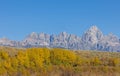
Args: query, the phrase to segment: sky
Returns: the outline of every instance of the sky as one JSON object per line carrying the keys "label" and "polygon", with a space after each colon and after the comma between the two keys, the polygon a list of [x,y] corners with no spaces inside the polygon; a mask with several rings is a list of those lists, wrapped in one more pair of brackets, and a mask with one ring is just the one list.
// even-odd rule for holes
{"label": "sky", "polygon": [[22,40],[26,37],[25,36],[33,32],[41,33],[42,32],[49,34],[58,34],[61,32],[66,32],[72,34],[79,35],[77,36],[82,36],[83,33],[92,26],[95,25],[106,35],[111,32],[116,35],[120,38],[120,0],[0,0],[0,38],[6,37],[13,40]]}

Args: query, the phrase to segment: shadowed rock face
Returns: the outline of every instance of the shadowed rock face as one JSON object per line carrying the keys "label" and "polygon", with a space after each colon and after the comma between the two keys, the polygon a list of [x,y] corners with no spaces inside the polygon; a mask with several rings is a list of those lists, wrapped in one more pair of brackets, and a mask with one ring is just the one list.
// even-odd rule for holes
{"label": "shadowed rock face", "polygon": [[107,35],[103,35],[103,33],[95,26],[93,26],[89,28],[82,36],[82,37],[77,36],[72,34],[69,34],[65,32],[63,32],[57,35],[51,35],[43,33],[41,33],[39,34],[34,32],[30,34],[22,41],[13,41],[5,38],[1,38],[0,40],[0,44],[1,46],[5,46],[22,47],[26,47],[24,48],[33,47],[49,47],[54,48],[52,47],[57,48],[63,48],[75,50],[92,50],[109,51],[116,51],[114,52],[120,51],[120,39],[116,36],[112,34]]}

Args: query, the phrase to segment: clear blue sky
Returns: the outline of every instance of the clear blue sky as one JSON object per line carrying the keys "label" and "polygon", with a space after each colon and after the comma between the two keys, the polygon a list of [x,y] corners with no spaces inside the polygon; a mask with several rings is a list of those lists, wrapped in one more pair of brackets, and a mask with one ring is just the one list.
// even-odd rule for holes
{"label": "clear blue sky", "polygon": [[111,32],[114,34],[119,36],[120,38],[120,0],[0,0],[0,38],[5,37],[15,40],[21,40],[25,38],[25,36],[32,32],[38,32],[36,33],[44,32],[50,34],[57,34],[63,31],[65,31],[72,34],[77,34],[75,35],[81,36],[84,32],[86,30],[91,26],[93,25],[97,25],[104,33],[105,34],[107,34]]}

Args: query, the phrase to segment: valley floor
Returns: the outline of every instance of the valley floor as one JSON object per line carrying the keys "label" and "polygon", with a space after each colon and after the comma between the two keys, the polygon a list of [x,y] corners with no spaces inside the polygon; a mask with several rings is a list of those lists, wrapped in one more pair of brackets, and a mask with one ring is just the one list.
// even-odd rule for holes
{"label": "valley floor", "polygon": [[29,49],[21,48],[22,49],[7,47],[0,47],[0,76],[120,76],[120,53],[116,52],[107,52],[89,51],[75,51],[63,49],[55,48],[51,49],[45,48],[27,48]]}

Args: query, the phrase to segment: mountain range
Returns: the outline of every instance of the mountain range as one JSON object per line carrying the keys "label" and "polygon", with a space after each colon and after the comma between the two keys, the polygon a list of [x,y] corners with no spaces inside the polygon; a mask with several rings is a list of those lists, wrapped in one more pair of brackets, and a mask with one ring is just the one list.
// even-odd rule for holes
{"label": "mountain range", "polygon": [[62,48],[74,50],[92,50],[105,51],[116,52],[120,52],[120,39],[116,36],[110,33],[111,34],[105,35],[103,34],[100,29],[96,26],[92,26],[80,37],[73,34],[69,34],[65,32],[63,32],[57,35],[51,35],[43,33],[39,33],[39,34],[34,32],[28,35],[24,40],[20,41],[10,40],[6,38],[0,38],[0,46],[5,46],[16,47],[25,48],[36,47],[40,47],[57,48]]}

